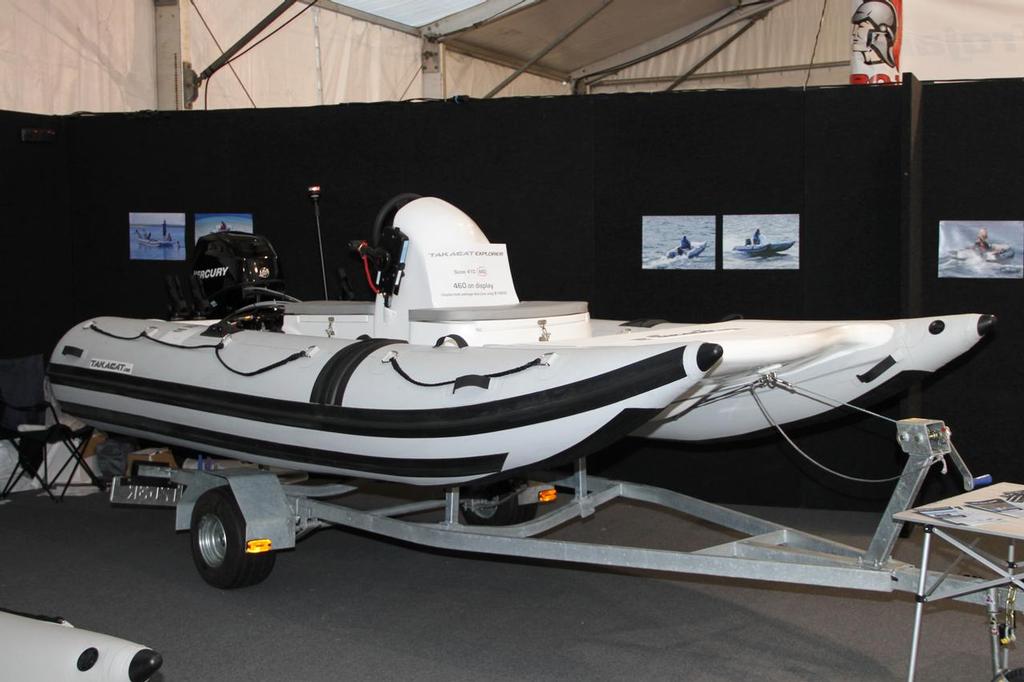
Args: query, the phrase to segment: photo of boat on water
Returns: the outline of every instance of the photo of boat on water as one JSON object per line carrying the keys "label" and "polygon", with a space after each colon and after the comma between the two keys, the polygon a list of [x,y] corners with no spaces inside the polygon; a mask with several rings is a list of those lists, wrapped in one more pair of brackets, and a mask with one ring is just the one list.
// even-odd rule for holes
{"label": "photo of boat on water", "polygon": [[1024,221],[943,220],[939,222],[938,261],[938,278],[970,278],[1023,279],[1024,272]]}
{"label": "photo of boat on water", "polygon": [[197,243],[202,236],[221,231],[228,231],[253,233],[253,213],[196,213],[195,218],[195,242]]}
{"label": "photo of boat on water", "polygon": [[800,214],[746,214],[746,215],[723,215],[723,269],[754,269],[759,270],[800,269],[799,239],[800,235]]}
{"label": "photo of boat on water", "polygon": [[131,260],[165,260],[180,261],[186,259],[186,213],[163,213],[129,212],[129,256]]}
{"label": "photo of boat on water", "polygon": [[642,216],[642,269],[675,270],[716,270],[716,216]]}

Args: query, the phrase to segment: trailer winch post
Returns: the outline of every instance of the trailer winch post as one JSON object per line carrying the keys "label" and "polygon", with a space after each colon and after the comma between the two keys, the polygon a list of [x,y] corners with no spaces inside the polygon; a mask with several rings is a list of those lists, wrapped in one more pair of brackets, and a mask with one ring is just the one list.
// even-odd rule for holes
{"label": "trailer winch post", "polygon": [[877,568],[883,566],[889,559],[904,522],[892,518],[895,514],[911,509],[932,464],[940,462],[947,454],[953,460],[956,467],[963,477],[965,490],[972,490],[976,482],[966,465],[951,443],[949,436],[949,430],[941,420],[913,418],[897,421],[897,441],[908,457],[905,466],[862,561],[867,565]]}

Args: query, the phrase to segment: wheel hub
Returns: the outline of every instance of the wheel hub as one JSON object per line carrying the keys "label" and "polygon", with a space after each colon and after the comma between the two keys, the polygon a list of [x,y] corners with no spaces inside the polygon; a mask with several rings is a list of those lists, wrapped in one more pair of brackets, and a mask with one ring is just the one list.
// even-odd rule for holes
{"label": "wheel hub", "polygon": [[216,568],[224,562],[227,552],[227,541],[225,528],[221,520],[213,514],[206,514],[201,519],[197,528],[199,550],[203,560],[208,566]]}

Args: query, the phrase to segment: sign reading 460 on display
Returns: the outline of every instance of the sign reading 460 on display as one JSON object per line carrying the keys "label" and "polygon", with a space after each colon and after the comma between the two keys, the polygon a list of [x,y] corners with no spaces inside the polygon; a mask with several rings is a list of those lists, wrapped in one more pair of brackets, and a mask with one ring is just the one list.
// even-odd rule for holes
{"label": "sign reading 460 on display", "polygon": [[506,246],[502,244],[471,244],[464,247],[452,247],[426,252],[425,257],[427,276],[430,286],[432,304],[438,307],[459,307],[488,305],[505,305],[518,303],[507,256]]}

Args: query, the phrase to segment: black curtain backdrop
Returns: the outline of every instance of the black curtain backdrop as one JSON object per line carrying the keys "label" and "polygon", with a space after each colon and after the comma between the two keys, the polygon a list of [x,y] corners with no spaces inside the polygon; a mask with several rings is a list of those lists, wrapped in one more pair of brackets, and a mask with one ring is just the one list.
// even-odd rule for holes
{"label": "black curtain backdrop", "polygon": [[[49,352],[65,329],[93,315],[165,316],[164,275],[188,273],[188,262],[129,261],[128,212],[186,212],[190,244],[195,212],[252,212],[256,231],[268,236],[279,253],[290,293],[304,299],[322,296],[312,210],[305,188],[319,183],[330,293],[339,290],[331,271],[342,264],[359,295],[370,298],[357,263],[346,252],[347,241],[367,237],[378,208],[401,191],[440,196],[468,212],[494,242],[506,242],[521,299],[589,299],[594,317],[713,321],[734,313],[750,318],[865,319],[901,317],[901,144],[907,124],[906,95],[900,87],[846,87],[803,90],[736,91],[344,105],[295,109],[120,114],[51,118],[0,111],[0,150],[10,162],[0,201],[11,226],[1,260],[8,323],[0,340],[0,357]],[[1017,170],[1024,151],[1018,123],[1024,107],[1024,82],[925,84],[922,109],[924,264],[923,308],[927,314],[992,311],[1002,318],[996,336],[924,384],[925,416],[947,419],[977,474],[988,470],[1003,480],[1024,480],[1008,429],[1020,401],[1020,280],[937,280],[937,226],[940,219],[1024,219],[1024,179]],[[880,510],[891,488],[844,482],[814,469],[771,433],[742,441],[689,446],[629,438],[591,459],[595,470],[723,501]],[[642,215],[799,213],[801,269],[794,271],[653,271],[640,269]],[[898,473],[902,464],[891,425],[856,413],[792,428],[798,444],[830,466],[857,476],[879,477]],[[20,142],[24,127],[50,127],[56,134],[53,143]],[[871,407],[893,417],[902,416],[898,396],[871,400]],[[936,477],[925,495],[953,492]]]}
{"label": "black curtain backdrop", "polygon": [[957,442],[969,444],[965,452],[975,472],[993,472],[997,479],[1024,482],[1024,456],[1012,429],[1021,423],[1024,349],[1024,282],[1020,279],[936,279],[939,220],[1024,220],[1024,175],[1021,171],[1024,154],[1024,82],[1017,80],[950,84],[924,88],[922,108],[925,113],[922,134],[924,215],[923,256],[925,283],[922,308],[925,313],[986,311],[999,316],[998,333],[982,342],[971,354],[926,381],[922,394],[926,412],[948,416]]}
{"label": "black curtain backdrop", "polygon": [[[71,174],[67,132],[71,121],[59,117],[39,116],[0,111],[0,156],[3,160],[0,172],[0,213],[3,217],[4,241],[0,249],[0,293],[5,319],[0,328],[0,357],[14,357],[47,353],[75,317],[73,284],[74,260],[71,238],[76,229],[70,203]],[[35,130],[50,140],[21,142],[23,129],[30,137]]]}

